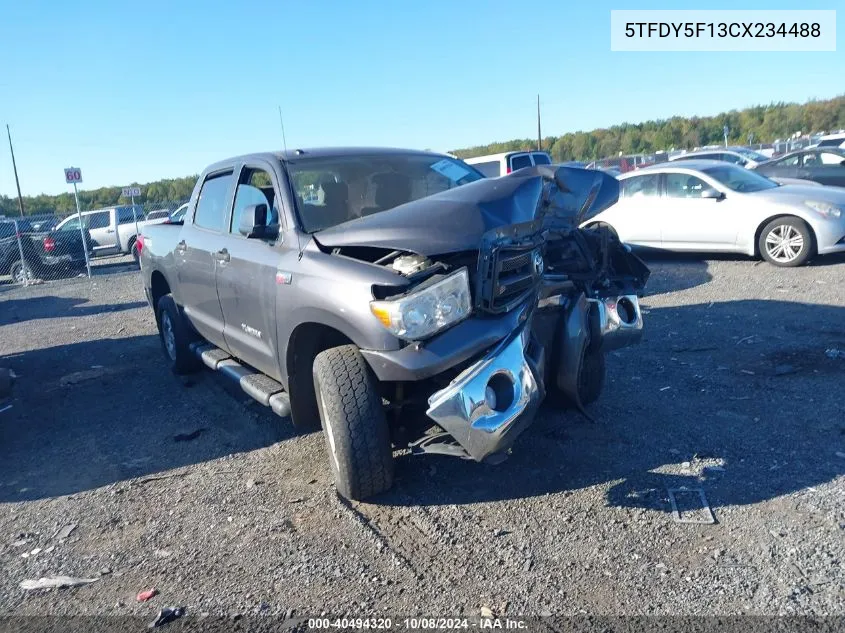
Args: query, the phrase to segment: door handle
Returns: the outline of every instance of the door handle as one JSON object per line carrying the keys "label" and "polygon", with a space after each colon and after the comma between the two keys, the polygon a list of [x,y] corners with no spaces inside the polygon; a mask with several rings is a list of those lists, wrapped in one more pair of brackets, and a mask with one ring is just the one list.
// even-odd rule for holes
{"label": "door handle", "polygon": [[115,229],[109,229],[108,228],[107,233],[115,233]]}
{"label": "door handle", "polygon": [[230,255],[227,249],[224,248],[216,253],[218,261],[225,262],[230,262]]}

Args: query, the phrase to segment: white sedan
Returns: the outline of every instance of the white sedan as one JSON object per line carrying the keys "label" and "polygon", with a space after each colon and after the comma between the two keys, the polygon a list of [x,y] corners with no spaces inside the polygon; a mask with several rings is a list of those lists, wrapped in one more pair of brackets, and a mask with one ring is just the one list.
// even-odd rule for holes
{"label": "white sedan", "polygon": [[720,161],[702,160],[687,160],[657,165],[620,175],[620,196],[617,203],[588,221],[585,225],[606,224],[614,230],[622,241],[631,245],[674,251],[729,252],[760,256],[776,266],[799,266],[814,256],[845,251],[845,188],[790,185],[781,185],[755,172]]}

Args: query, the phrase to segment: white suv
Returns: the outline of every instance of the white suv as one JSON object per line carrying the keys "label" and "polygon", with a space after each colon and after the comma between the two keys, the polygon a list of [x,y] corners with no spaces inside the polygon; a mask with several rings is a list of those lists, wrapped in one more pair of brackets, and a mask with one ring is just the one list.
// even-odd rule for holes
{"label": "white suv", "polygon": [[486,177],[497,177],[505,175],[517,170],[535,165],[552,165],[552,160],[548,152],[536,151],[512,151],[501,153],[464,159],[464,162],[474,167]]}

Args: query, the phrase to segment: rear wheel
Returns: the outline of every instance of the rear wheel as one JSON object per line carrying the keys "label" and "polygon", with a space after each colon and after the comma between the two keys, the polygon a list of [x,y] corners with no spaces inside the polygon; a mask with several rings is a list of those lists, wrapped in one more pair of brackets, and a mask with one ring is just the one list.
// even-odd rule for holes
{"label": "rear wheel", "polygon": [[338,493],[349,499],[360,500],[387,490],[392,486],[394,467],[390,435],[376,379],[356,346],[347,345],[326,350],[316,356],[313,366],[313,379],[319,413],[326,440],[330,463]]}
{"label": "rear wheel", "polygon": [[773,220],[763,228],[758,241],[759,252],[766,261],[780,267],[796,267],[806,263],[814,253],[815,246],[812,234],[807,224],[798,218],[790,217],[784,217]]}
{"label": "rear wheel", "polygon": [[22,260],[17,260],[12,263],[9,273],[14,283],[24,284],[34,279],[35,276],[29,264]]}
{"label": "rear wheel", "polygon": [[130,252],[136,265],[140,268],[140,254],[138,248],[137,241],[133,240],[130,246]]}
{"label": "rear wheel", "polygon": [[159,332],[163,350],[171,370],[175,374],[179,375],[191,373],[199,369],[200,363],[188,346],[196,339],[183,317],[171,295],[167,294],[159,299],[157,306],[157,317]]}

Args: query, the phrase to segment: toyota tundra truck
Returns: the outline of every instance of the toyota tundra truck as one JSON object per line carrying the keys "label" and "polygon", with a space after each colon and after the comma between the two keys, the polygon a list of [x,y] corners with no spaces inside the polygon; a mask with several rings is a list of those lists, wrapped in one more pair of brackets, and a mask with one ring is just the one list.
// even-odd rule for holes
{"label": "toyota tundra truck", "polygon": [[362,500],[392,487],[394,448],[494,463],[506,458],[516,437],[530,425],[541,402],[581,409],[599,397],[604,381],[607,351],[638,342],[644,328],[638,298],[650,271],[608,228],[588,221],[618,199],[618,181],[602,172],[556,166],[533,166],[499,178],[489,178],[452,156],[412,150],[347,148],[298,150],[241,156],[210,165],[197,180],[183,223],[145,226],[138,243],[146,296],[155,314],[166,361],[177,375],[208,367],[237,382],[246,393],[302,429],[322,428],[337,491],[346,498]]}

